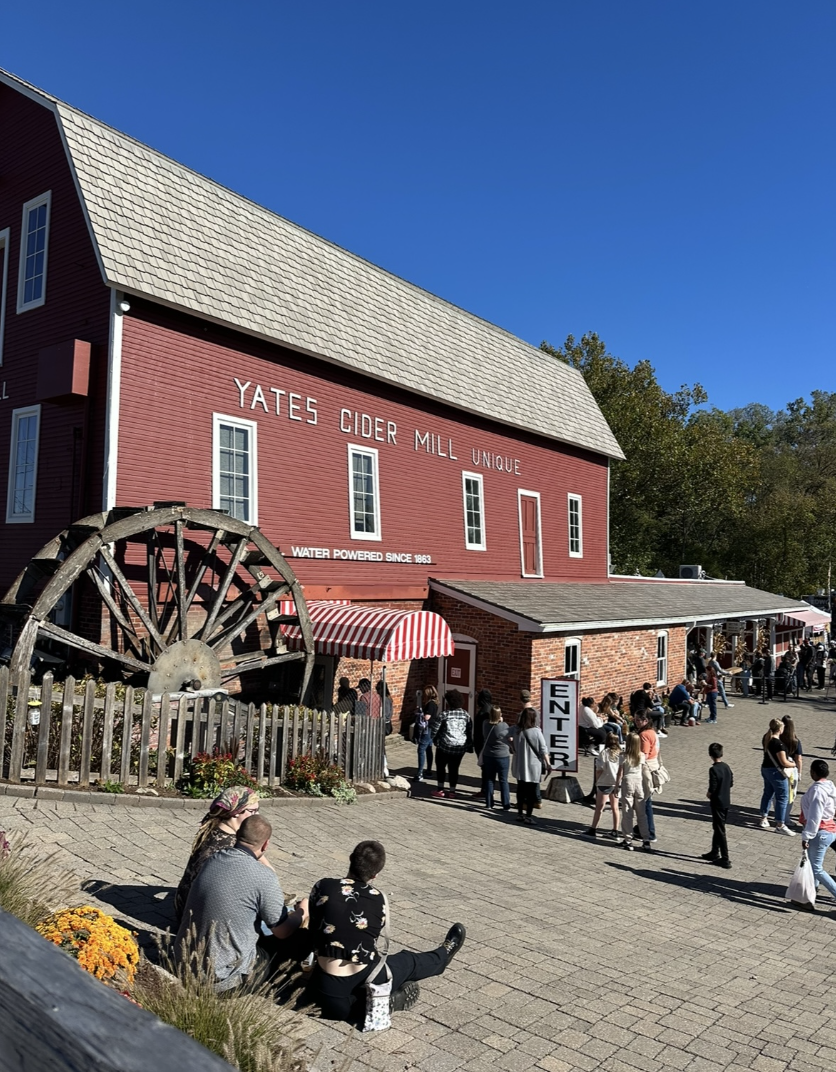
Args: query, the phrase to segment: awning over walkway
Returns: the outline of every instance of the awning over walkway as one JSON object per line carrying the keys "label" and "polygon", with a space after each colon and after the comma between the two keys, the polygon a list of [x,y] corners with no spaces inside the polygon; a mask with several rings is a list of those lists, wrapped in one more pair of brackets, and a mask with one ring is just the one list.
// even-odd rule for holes
{"label": "awning over walkway", "polygon": [[798,624],[810,627],[818,631],[823,631],[831,621],[831,614],[808,604],[804,609],[780,616],[779,623],[789,625]]}
{"label": "awning over walkway", "polygon": [[[388,663],[416,659],[449,656],[454,652],[454,646],[449,626],[438,614],[432,612],[379,609],[356,605],[339,605],[332,602],[310,601],[308,608],[312,623],[316,650],[318,654],[365,659]],[[281,629],[290,650],[299,650],[301,646],[301,629],[295,625],[283,625]]]}

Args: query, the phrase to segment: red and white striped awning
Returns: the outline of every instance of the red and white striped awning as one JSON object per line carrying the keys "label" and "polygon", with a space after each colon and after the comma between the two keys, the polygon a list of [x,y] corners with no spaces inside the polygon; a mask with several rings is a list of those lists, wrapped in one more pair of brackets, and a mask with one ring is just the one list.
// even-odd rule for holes
{"label": "red and white striped awning", "polygon": [[[434,612],[379,609],[356,605],[340,605],[333,602],[310,601],[308,608],[312,623],[316,650],[318,654],[365,659],[387,663],[417,659],[453,655],[454,646],[450,629],[444,619]],[[289,650],[301,649],[301,631],[300,626],[290,624],[280,626]]]}
{"label": "red and white striped awning", "polygon": [[780,615],[777,620],[777,624],[812,627],[816,631],[823,631],[832,619],[830,613],[807,604],[806,608],[784,615]]}

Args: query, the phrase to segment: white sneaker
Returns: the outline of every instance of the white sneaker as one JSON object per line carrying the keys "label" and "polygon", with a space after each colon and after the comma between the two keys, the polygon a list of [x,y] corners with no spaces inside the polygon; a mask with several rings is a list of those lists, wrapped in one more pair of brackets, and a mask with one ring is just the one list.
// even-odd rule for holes
{"label": "white sneaker", "polygon": [[734,708],[735,705],[733,703],[729,703],[726,705],[726,709],[730,709]]}
{"label": "white sneaker", "polygon": [[778,832],[788,836],[797,836],[795,831],[789,829],[786,825],[781,825],[783,826],[776,827],[776,832]]}
{"label": "white sneaker", "polygon": [[657,736],[661,737],[662,738],[666,738],[669,736],[663,731],[658,731]]}
{"label": "white sneaker", "polygon": [[762,829],[770,829],[770,825],[768,819],[764,817],[760,820],[759,827]]}

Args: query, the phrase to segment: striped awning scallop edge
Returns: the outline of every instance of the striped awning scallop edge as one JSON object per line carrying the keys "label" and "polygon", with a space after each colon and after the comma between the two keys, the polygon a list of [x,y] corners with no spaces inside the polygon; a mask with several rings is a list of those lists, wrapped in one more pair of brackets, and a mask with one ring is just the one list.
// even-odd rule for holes
{"label": "striped awning scallop edge", "polygon": [[830,613],[809,605],[804,609],[791,613],[778,616],[776,624],[793,625],[803,625],[811,627],[818,631],[823,631],[832,619]]}
{"label": "striped awning scallop edge", "polygon": [[[381,609],[357,605],[342,605],[326,601],[312,601],[308,603],[317,654],[365,659],[387,663],[452,655],[454,648],[451,631],[444,619],[434,612]],[[281,629],[290,650],[298,650],[301,646],[301,631],[299,625],[285,624]]]}

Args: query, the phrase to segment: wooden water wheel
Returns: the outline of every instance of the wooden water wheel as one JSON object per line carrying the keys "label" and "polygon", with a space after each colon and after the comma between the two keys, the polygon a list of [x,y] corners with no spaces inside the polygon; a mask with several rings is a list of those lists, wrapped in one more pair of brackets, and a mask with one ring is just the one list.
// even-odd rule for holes
{"label": "wooden water wheel", "polygon": [[[39,650],[112,668],[157,693],[219,689],[259,670],[289,662],[302,663],[301,698],[305,695],[313,667],[314,647],[310,620],[299,582],[279,550],[255,527],[217,511],[191,508],[183,504],[159,504],[142,508],[119,508],[85,518],[56,536],[26,566],[0,604],[6,618],[14,621],[16,640],[9,664],[13,676],[29,668]],[[303,651],[286,651],[279,625],[299,622]],[[71,613],[67,609],[71,598],[76,604]]]}

